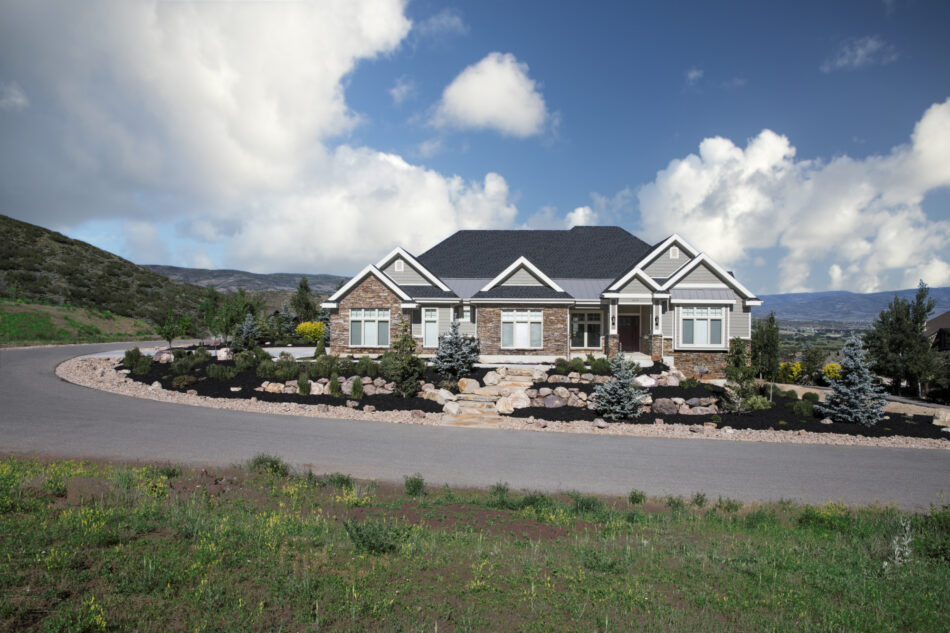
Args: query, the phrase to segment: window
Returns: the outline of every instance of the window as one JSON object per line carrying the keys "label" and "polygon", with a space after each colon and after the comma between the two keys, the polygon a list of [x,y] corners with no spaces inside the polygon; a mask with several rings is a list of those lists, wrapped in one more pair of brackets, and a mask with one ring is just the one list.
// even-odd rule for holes
{"label": "window", "polygon": [[475,313],[471,306],[466,305],[455,308],[456,320],[461,323],[475,323]]}
{"label": "window", "polygon": [[367,347],[388,347],[390,343],[390,309],[350,309],[350,346]]}
{"label": "window", "polygon": [[577,312],[571,314],[571,347],[576,348],[601,348],[601,324],[602,316],[600,312]]}
{"label": "window", "polygon": [[423,308],[423,347],[433,348],[438,346],[438,308]]}
{"label": "window", "polygon": [[723,347],[723,321],[724,309],[720,307],[691,307],[681,309],[681,344],[685,346],[708,346]]}
{"label": "window", "polygon": [[674,246],[670,248],[670,259],[678,259],[679,257],[679,251],[678,247]]}
{"label": "window", "polygon": [[398,259],[395,261],[394,268],[395,272],[404,272],[405,267],[404,262],[402,259]]}
{"label": "window", "polygon": [[541,348],[543,339],[543,310],[501,310],[501,317],[502,339],[501,348],[518,349]]}

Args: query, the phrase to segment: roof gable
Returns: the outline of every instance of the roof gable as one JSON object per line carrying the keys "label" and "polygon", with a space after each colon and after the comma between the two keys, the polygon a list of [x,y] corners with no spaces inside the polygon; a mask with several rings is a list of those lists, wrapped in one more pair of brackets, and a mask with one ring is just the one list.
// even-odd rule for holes
{"label": "roof gable", "polygon": [[734,289],[746,300],[757,300],[757,298],[734,277],[704,253],[700,254],[666,281],[662,286],[662,290],[668,290],[681,284],[690,285],[683,280],[701,266],[723,284]]}
{"label": "roof gable", "polygon": [[[527,287],[546,286],[561,294],[564,290],[536,266],[522,255],[513,262],[493,279],[481,288],[480,292],[486,292],[497,286],[504,286],[517,289]],[[523,281],[505,284],[517,273],[522,273]],[[540,283],[527,283],[527,277],[535,280]]]}
{"label": "roof gable", "polygon": [[361,271],[332,295],[320,306],[325,307],[334,307],[337,302],[363,280],[368,276],[374,276],[398,297],[404,301],[411,301],[411,297],[393,281],[373,265],[368,265]]}
{"label": "roof gable", "polygon": [[[444,284],[438,277],[431,272],[414,257],[401,247],[397,247],[378,262],[375,268],[385,270],[393,280],[400,284],[409,285],[432,285],[443,291],[450,291],[449,287]],[[412,271],[395,271],[395,263],[400,260],[410,267]]]}

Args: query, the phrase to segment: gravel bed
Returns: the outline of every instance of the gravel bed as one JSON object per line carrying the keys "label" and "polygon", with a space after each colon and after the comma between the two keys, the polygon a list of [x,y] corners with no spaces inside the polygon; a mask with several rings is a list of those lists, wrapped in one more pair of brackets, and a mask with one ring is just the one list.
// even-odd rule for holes
{"label": "gravel bed", "polygon": [[[253,401],[246,399],[229,399],[211,398],[174,391],[152,389],[147,385],[131,380],[114,369],[121,359],[78,357],[64,362],[56,368],[56,375],[67,381],[87,387],[118,394],[166,402],[247,412],[424,425],[443,425],[442,413],[424,413],[420,416],[409,411],[367,412],[346,407]],[[725,428],[712,429],[680,424],[647,425],[643,424],[609,424],[603,429],[597,428],[593,421],[578,421],[564,422],[527,418],[508,418],[490,427],[501,429],[625,436],[668,438],[693,438],[763,442],[914,448],[950,450],[950,441],[943,439],[916,438],[899,436],[891,437],[866,437],[827,433],[814,433],[803,430],[796,431],[736,430]]]}

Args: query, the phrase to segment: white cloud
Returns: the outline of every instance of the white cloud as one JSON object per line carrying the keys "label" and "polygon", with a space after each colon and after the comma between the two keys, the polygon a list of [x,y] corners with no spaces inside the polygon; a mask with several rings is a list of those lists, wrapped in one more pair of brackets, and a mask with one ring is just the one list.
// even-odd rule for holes
{"label": "white cloud", "polygon": [[464,69],[444,91],[433,121],[436,126],[451,126],[466,129],[493,129],[505,135],[524,137],[540,134],[548,116],[544,99],[537,89],[536,82],[528,76],[529,69],[527,65],[518,61],[514,55],[493,52],[477,63]]}
{"label": "white cloud", "polygon": [[693,67],[688,70],[685,74],[685,78],[687,85],[693,86],[699,81],[701,80],[704,74],[703,70],[699,68]]}
{"label": "white cloud", "polygon": [[878,36],[866,36],[859,38],[854,38],[844,41],[839,47],[835,54],[825,60],[820,66],[820,70],[825,73],[830,73],[839,70],[854,70],[874,65],[891,63],[897,59],[899,55],[895,47],[887,43]]}
{"label": "white cloud", "polygon": [[415,25],[413,31],[417,36],[422,37],[437,38],[455,35],[463,35],[468,32],[468,28],[458,11],[446,8]]}
{"label": "white cloud", "polygon": [[598,224],[598,214],[589,206],[582,206],[576,208],[566,216],[565,220],[566,228],[571,228],[575,226],[589,226]]}
{"label": "white cloud", "polygon": [[0,26],[0,56],[9,75],[28,77],[49,100],[42,115],[23,112],[22,134],[0,145],[0,162],[14,167],[0,171],[0,202],[33,222],[74,227],[95,219],[126,218],[129,250],[149,241],[140,221],[160,222],[163,235],[183,226],[192,239],[215,245],[215,258],[232,267],[352,272],[396,244],[419,249],[461,227],[507,226],[515,214],[504,178],[494,173],[473,184],[407,163],[402,158],[363,147],[333,147],[333,143],[360,123],[344,99],[344,80],[362,61],[395,51],[410,31],[404,0],[328,0],[317,3],[72,2],[66,1],[7,5]]}
{"label": "white cloud", "polygon": [[[843,155],[830,161],[796,160],[795,149],[787,138],[765,129],[743,148],[721,137],[703,139],[698,153],[673,161],[637,193],[646,236],[654,240],[678,231],[726,265],[744,261],[757,249],[780,247],[780,286],[782,291],[804,290],[815,284],[870,292],[921,276],[930,286],[950,284],[947,246],[950,242],[950,221],[929,219],[920,206],[926,193],[950,185],[950,99],[931,106],[917,123],[909,144],[896,147],[888,154],[855,159]],[[812,268],[826,261],[828,278],[812,279]]]}
{"label": "white cloud", "polygon": [[415,93],[416,89],[415,82],[406,76],[400,76],[389,91],[395,105],[399,105],[409,97]]}
{"label": "white cloud", "polygon": [[443,139],[440,137],[434,137],[419,143],[417,147],[417,154],[423,158],[430,158],[441,152],[443,145]]}
{"label": "white cloud", "polygon": [[168,261],[170,257],[170,250],[167,244],[160,236],[156,224],[144,221],[130,221],[123,224],[123,233],[125,242],[124,249],[130,256],[133,262],[140,264],[155,264]]}
{"label": "white cloud", "polygon": [[0,110],[13,111],[22,110],[29,106],[29,100],[20,86],[15,82],[0,82]]}
{"label": "white cloud", "polygon": [[542,207],[528,218],[520,228],[537,230],[568,229],[578,226],[586,226],[597,225],[600,220],[599,213],[590,206],[580,206],[563,216],[559,214],[556,207],[548,205]]}

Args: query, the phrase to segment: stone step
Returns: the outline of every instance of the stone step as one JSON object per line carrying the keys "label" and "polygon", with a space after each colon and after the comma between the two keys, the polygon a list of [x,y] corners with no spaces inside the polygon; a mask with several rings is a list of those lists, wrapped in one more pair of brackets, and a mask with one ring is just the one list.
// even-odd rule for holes
{"label": "stone step", "polygon": [[514,368],[508,367],[506,371],[507,376],[512,377],[526,377],[531,378],[538,369]]}
{"label": "stone step", "polygon": [[498,389],[506,388],[513,389],[523,390],[532,387],[534,381],[522,382],[510,381],[504,380],[494,387]]}
{"label": "stone step", "polygon": [[458,403],[464,402],[494,402],[498,396],[487,395],[471,393],[459,393],[456,400]]}
{"label": "stone step", "polygon": [[494,402],[458,402],[459,408],[460,410],[471,411],[495,410],[495,406]]}
{"label": "stone step", "polygon": [[502,383],[506,382],[517,383],[532,383],[534,378],[530,375],[515,375],[509,374],[501,378]]}
{"label": "stone step", "polygon": [[443,424],[454,426],[470,426],[474,427],[478,426],[495,425],[499,423],[504,419],[500,416],[494,416],[472,415],[461,414],[453,416],[443,415]]}

